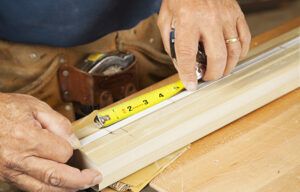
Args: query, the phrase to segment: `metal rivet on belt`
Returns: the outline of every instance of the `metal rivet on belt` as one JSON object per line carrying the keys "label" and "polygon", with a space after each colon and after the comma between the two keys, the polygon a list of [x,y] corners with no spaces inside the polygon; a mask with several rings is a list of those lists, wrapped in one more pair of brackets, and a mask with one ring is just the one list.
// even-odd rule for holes
{"label": "metal rivet on belt", "polygon": [[70,111],[72,110],[72,106],[70,104],[66,104],[68,105],[65,105],[65,110]]}
{"label": "metal rivet on belt", "polygon": [[69,76],[69,71],[67,70],[63,70],[62,75],[65,77]]}
{"label": "metal rivet on belt", "polygon": [[39,56],[35,53],[32,53],[29,55],[31,59],[35,59]]}
{"label": "metal rivet on belt", "polygon": [[60,63],[65,63],[66,61],[62,56],[59,60]]}
{"label": "metal rivet on belt", "polygon": [[154,38],[150,38],[149,41],[151,43],[155,42],[154,41]]}

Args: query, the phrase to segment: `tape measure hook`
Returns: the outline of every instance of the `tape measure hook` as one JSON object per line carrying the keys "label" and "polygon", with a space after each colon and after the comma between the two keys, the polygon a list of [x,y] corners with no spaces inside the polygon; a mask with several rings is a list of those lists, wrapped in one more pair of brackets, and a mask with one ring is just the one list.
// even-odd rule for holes
{"label": "tape measure hook", "polygon": [[100,128],[104,127],[105,122],[111,119],[108,115],[105,116],[97,115],[96,116],[94,119],[94,122],[98,128]]}

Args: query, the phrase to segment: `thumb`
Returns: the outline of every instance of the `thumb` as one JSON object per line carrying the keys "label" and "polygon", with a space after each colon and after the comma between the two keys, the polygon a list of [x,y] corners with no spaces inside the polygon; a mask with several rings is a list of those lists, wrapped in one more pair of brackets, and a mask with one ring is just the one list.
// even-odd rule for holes
{"label": "thumb", "polygon": [[35,117],[37,121],[39,121],[43,128],[47,129],[48,130],[58,136],[59,136],[68,141],[73,148],[76,149],[80,148],[81,145],[79,140],[73,132],[72,129],[71,123],[67,118],[50,108],[48,109],[44,110],[39,110],[35,113]]}
{"label": "thumb", "polygon": [[177,60],[178,70],[180,78],[185,86],[187,90],[193,91],[197,89],[196,65],[196,56],[198,48],[199,36],[197,32],[192,28],[176,26],[175,41],[175,49],[177,57]]}

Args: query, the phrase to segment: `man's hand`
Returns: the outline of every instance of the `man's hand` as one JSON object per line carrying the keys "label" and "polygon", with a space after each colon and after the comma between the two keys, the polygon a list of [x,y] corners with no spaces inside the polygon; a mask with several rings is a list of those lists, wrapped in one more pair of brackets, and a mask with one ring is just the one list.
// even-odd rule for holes
{"label": "man's hand", "polygon": [[[244,16],[236,0],[163,0],[160,11],[158,22],[165,48],[170,56],[169,37],[171,26],[176,29],[175,38],[175,49],[177,57],[177,68],[180,77],[188,90],[196,90],[197,83],[195,71],[196,59],[196,55],[199,41],[203,42],[207,57],[207,68],[203,80],[214,80],[230,73],[240,59],[246,55],[249,49],[251,38],[250,32]],[[239,38],[239,41],[226,43],[226,40]]]}
{"label": "man's hand", "polygon": [[72,132],[70,122],[65,118],[53,110],[46,104],[30,96],[18,94],[0,94],[0,180],[6,181],[15,185],[19,188],[28,191],[52,191],[56,192],[75,191],[89,187],[100,183],[101,179],[101,174],[97,171],[88,169],[80,171],[80,170],[69,166],[65,164],[71,156],[73,152],[72,145],[78,145],[78,140]]}

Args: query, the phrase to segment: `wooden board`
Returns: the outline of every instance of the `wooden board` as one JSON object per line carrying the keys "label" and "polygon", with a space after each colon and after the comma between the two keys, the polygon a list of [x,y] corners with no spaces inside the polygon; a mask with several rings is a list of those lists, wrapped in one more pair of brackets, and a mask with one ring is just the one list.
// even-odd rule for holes
{"label": "wooden board", "polygon": [[300,190],[300,89],[297,90],[270,104],[244,117],[216,132],[192,144],[191,149],[178,159],[159,176],[151,182],[150,186],[155,189],[161,192],[171,192],[226,191],[241,191],[245,192],[249,191],[266,192],[287,191],[291,192]]}
{"label": "wooden board", "polygon": [[[104,174],[104,180],[99,186],[100,189],[124,177],[181,147],[204,136],[221,127],[269,102],[298,87],[299,87],[299,62],[294,58],[299,52],[297,45],[291,47],[286,49],[279,54],[275,54],[262,61],[248,67],[227,77],[206,86],[191,95],[160,110],[136,121],[109,135],[95,141],[83,147],[81,151],[85,158],[81,163],[87,167],[97,168]],[[261,50],[266,50],[288,40],[297,36],[297,31],[293,31],[258,48]]]}

